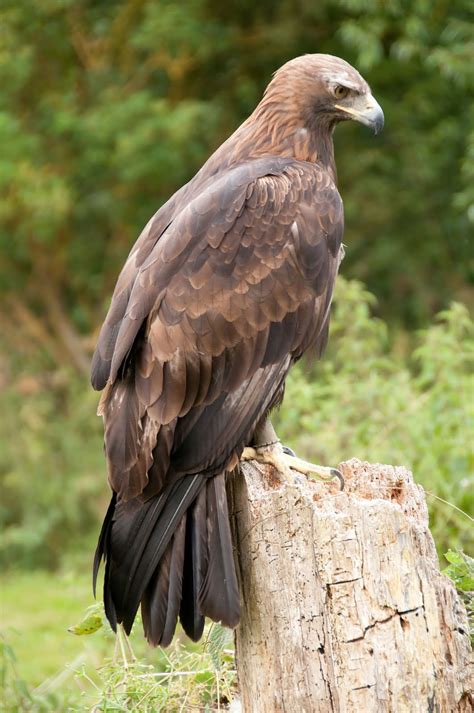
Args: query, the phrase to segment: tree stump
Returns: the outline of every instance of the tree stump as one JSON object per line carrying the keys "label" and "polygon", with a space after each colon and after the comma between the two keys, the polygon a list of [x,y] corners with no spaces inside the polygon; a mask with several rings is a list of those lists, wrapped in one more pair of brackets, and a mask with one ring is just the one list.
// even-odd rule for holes
{"label": "tree stump", "polygon": [[243,713],[449,713],[474,711],[471,684],[472,662],[466,613],[450,580],[440,573],[436,551],[428,526],[428,513],[423,491],[406,468],[370,464],[352,460],[339,466],[345,478],[345,490],[340,493],[338,483],[326,484],[301,478],[296,485],[282,484],[272,467],[251,462],[242,464],[242,476],[234,478],[230,485],[230,498],[242,599],[242,619],[236,633],[236,652]]}

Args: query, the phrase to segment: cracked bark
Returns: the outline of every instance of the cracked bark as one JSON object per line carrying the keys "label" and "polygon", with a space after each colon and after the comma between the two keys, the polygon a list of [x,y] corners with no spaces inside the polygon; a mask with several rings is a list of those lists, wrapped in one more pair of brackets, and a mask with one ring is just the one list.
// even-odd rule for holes
{"label": "cracked bark", "polygon": [[242,465],[242,476],[232,479],[229,490],[242,596],[242,621],[236,633],[237,665],[244,713],[428,713],[465,713],[474,710],[472,691],[472,653],[470,649],[466,613],[450,581],[440,573],[436,552],[429,529],[425,495],[405,468],[369,464],[354,460],[340,465],[345,478],[346,489],[341,494],[337,486],[302,479],[295,485],[279,484],[271,467],[249,462]]}

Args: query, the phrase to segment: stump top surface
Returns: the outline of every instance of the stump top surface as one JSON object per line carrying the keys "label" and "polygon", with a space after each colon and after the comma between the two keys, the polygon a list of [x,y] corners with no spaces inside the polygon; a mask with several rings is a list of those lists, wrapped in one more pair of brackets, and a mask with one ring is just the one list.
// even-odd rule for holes
{"label": "stump top surface", "polygon": [[[412,473],[406,467],[366,462],[354,458],[339,464],[338,468],[342,472],[344,479],[344,488],[342,492],[337,481],[327,483],[302,476],[295,473],[297,479],[294,487],[298,489],[302,497],[310,497],[317,508],[339,511],[346,509],[349,500],[357,499],[389,502],[401,508],[405,515],[418,521],[424,526],[428,526],[428,511],[424,491],[421,485],[415,483]],[[272,466],[253,462],[250,464],[242,463],[243,472],[251,475],[251,468],[257,468],[264,477],[258,480],[247,478],[250,499],[257,500],[263,497],[265,493],[293,487],[282,481]]]}

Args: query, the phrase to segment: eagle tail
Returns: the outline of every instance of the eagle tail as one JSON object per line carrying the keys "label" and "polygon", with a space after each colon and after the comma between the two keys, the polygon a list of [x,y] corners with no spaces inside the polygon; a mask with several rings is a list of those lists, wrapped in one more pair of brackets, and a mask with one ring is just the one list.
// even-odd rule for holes
{"label": "eagle tail", "polygon": [[113,628],[119,623],[123,623],[126,633],[130,632],[140,603],[145,634],[150,644],[166,646],[171,642],[179,618],[186,633],[195,641],[202,636],[205,616],[232,628],[238,624],[240,613],[239,593],[235,569],[225,486],[225,472],[209,478],[202,474],[184,476],[161,494],[145,502],[133,500],[126,503],[112,499],[100,535],[94,563],[94,584],[101,558],[105,557],[104,600],[106,614]]}

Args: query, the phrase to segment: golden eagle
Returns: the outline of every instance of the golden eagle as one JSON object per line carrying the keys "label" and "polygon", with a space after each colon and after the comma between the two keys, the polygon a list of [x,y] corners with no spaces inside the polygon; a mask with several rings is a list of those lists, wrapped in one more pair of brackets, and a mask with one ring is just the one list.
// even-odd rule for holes
{"label": "golden eagle", "polygon": [[342,254],[343,204],[337,189],[332,134],[337,123],[352,118],[380,131],[384,115],[362,76],[343,59],[316,53],[291,60],[276,72],[254,112],[200,169],[193,179],[170,198],[149,221],[133,248],[120,275],[93,359],[91,380],[95,389],[104,389],[99,408],[105,424],[105,446],[112,497],[100,535],[94,566],[94,586],[101,557],[105,558],[104,599],[107,616],[114,630],[120,622],[129,633],[140,604],[146,638],[153,646],[170,644],[179,618],[188,637],[199,640],[206,616],[234,628],[239,620],[239,600],[225,490],[226,475],[236,468],[246,446],[264,447],[276,439],[267,414],[282,399],[285,379],[291,366],[310,348],[320,355],[326,344],[332,291]]}

